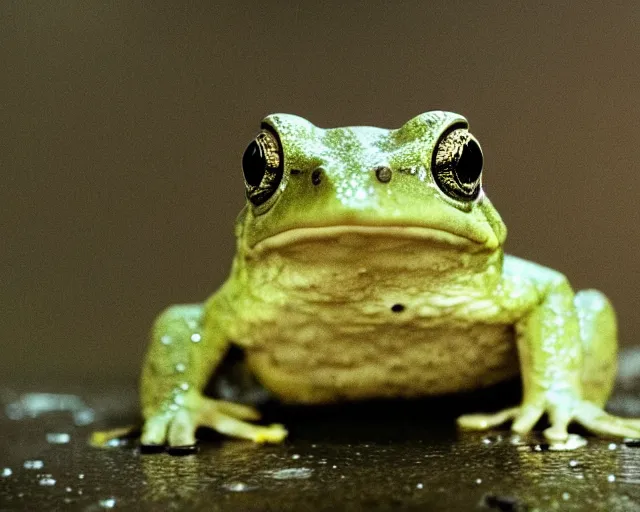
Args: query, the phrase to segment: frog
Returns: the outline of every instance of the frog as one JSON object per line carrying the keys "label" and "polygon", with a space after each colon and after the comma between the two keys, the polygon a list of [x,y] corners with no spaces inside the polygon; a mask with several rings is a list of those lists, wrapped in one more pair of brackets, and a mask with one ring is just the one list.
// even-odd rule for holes
{"label": "frog", "polygon": [[286,404],[328,404],[375,399],[413,398],[448,395],[489,388],[498,383],[521,380],[521,403],[496,412],[468,412],[457,419],[460,429],[491,430],[510,422],[513,433],[529,434],[543,417],[548,419],[542,435],[552,442],[565,442],[574,423],[599,436],[640,438],[640,419],[617,417],[603,410],[615,382],[617,350],[617,328],[615,310],[604,294],[595,290],[574,291],[563,273],[503,252],[508,229],[483,189],[484,154],[465,117],[452,112],[432,111],[418,115],[396,129],[360,126],[324,129],[295,114],[269,114],[241,157],[246,203],[235,224],[236,251],[228,278],[205,302],[170,306],[158,315],[153,325],[141,377],[142,428],[141,443],[146,446],[194,447],[198,427],[207,427],[225,436],[263,443],[281,443],[289,433],[282,424],[259,425],[260,411],[252,405],[210,397],[203,391],[232,346],[242,349],[249,372],[277,399]]}

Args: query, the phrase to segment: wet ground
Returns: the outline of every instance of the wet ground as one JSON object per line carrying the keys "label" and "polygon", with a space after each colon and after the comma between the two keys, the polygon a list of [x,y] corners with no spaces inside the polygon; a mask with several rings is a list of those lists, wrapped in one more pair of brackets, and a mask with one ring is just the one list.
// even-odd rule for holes
{"label": "wet ground", "polygon": [[[203,432],[198,453],[178,456],[165,453],[141,454],[135,438],[105,450],[90,447],[86,441],[93,430],[138,422],[136,389],[117,385],[100,390],[73,384],[49,383],[20,389],[6,382],[2,387],[3,413],[0,419],[0,510],[203,510],[212,511],[431,510],[436,511],[493,510],[640,511],[640,443],[590,438],[587,446],[573,451],[554,451],[537,435],[520,440],[505,430],[485,434],[457,432],[453,421],[460,410],[477,409],[513,400],[517,392],[505,385],[480,395],[409,402],[375,403],[319,408],[285,408],[273,405],[267,408],[267,419],[285,422],[292,433],[287,443],[277,446],[256,446],[248,442],[225,440],[210,432]],[[640,416],[639,352],[627,352],[623,357],[620,381],[609,409],[619,414]]]}

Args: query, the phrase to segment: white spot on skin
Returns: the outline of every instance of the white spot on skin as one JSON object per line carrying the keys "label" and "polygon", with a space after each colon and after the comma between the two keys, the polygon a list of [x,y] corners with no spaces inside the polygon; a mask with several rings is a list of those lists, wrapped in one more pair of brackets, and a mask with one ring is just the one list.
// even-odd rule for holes
{"label": "white spot on skin", "polygon": [[42,460],[28,460],[24,462],[23,467],[26,469],[41,469],[45,466]]}
{"label": "white spot on skin", "polygon": [[7,477],[11,476],[13,472],[12,471],[10,468],[6,467],[2,469],[2,477]]}
{"label": "white spot on skin", "polygon": [[181,383],[180,386],[179,386],[181,390],[185,391],[189,390],[189,384],[185,382]]}
{"label": "white spot on skin", "polygon": [[175,371],[178,373],[183,373],[186,369],[186,368],[185,364],[181,363],[177,363],[175,367]]}
{"label": "white spot on skin", "polygon": [[199,333],[195,333],[193,334],[192,334],[190,339],[191,339],[192,342],[197,343],[201,341],[201,336]]}
{"label": "white spot on skin", "polygon": [[615,482],[616,478],[615,475],[611,474],[607,476],[608,483],[609,482]]}
{"label": "white spot on skin", "polygon": [[160,338],[160,342],[164,345],[169,345],[172,343],[172,339],[169,335],[165,335]]}

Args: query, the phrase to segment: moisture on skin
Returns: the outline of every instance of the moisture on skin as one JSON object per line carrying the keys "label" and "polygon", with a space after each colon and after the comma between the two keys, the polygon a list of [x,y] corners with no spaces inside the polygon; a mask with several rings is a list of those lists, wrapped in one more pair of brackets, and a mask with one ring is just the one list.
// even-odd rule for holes
{"label": "moisture on skin", "polygon": [[279,114],[268,116],[242,159],[248,201],[236,224],[237,251],[228,280],[204,303],[168,307],[155,321],[142,374],[143,444],[178,446],[193,445],[197,427],[206,426],[227,435],[262,442],[281,442],[288,433],[282,425],[258,426],[259,412],[248,406],[206,397],[202,391],[232,343],[244,349],[248,368],[267,389],[284,402],[313,404],[381,397],[413,397],[479,389],[520,375],[523,385],[522,402],[516,406],[493,414],[461,416],[460,427],[485,430],[511,420],[514,432],[528,433],[544,414],[552,425],[543,434],[552,441],[566,441],[570,422],[604,436],[640,437],[640,420],[615,417],[602,410],[614,383],[617,348],[615,313],[607,299],[594,289],[575,293],[562,273],[502,253],[507,229],[482,189],[482,153],[463,116],[439,111],[421,114],[395,130],[366,127],[323,129],[298,116]]}

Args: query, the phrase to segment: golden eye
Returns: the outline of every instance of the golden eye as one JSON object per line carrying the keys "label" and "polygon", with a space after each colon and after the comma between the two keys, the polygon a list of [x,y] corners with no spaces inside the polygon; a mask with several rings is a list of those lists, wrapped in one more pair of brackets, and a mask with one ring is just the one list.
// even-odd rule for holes
{"label": "golden eye", "polygon": [[483,166],[483,158],[482,151],[478,142],[465,128],[456,128],[445,134],[440,140],[437,145],[432,158],[431,172],[438,187],[448,196],[463,201],[472,201],[478,197],[481,187],[481,178]]}
{"label": "golden eye", "polygon": [[276,192],[282,178],[283,170],[283,159],[279,141],[276,134],[264,128],[248,146],[243,154],[242,165],[246,190],[248,199],[256,206],[263,204]]}

